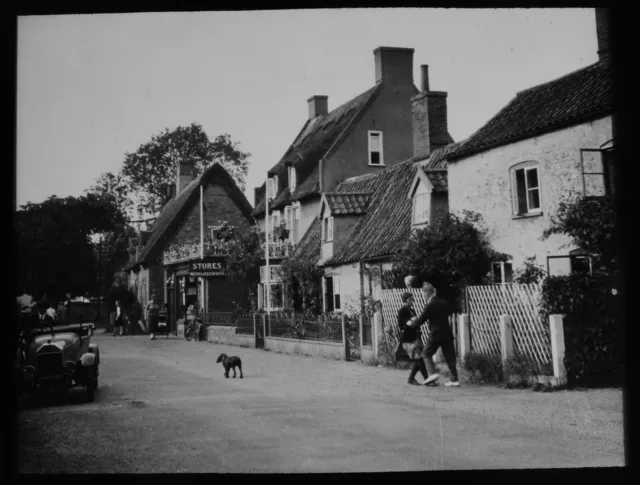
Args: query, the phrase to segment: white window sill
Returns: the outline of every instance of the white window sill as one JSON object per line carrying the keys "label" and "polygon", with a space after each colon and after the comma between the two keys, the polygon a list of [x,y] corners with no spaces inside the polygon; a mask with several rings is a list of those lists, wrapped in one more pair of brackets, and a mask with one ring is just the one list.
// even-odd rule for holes
{"label": "white window sill", "polygon": [[367,165],[374,167],[385,167],[385,164],[376,164],[370,163]]}
{"label": "white window sill", "polygon": [[513,215],[511,219],[523,219],[527,218],[538,217],[543,215],[542,211],[538,212],[534,212],[522,214]]}

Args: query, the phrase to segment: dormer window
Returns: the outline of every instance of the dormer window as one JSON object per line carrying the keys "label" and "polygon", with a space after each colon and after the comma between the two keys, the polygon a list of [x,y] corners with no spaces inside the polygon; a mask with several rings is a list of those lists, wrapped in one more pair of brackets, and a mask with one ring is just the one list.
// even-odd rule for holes
{"label": "dormer window", "polygon": [[368,141],[369,165],[381,166],[384,165],[383,154],[383,133],[380,131],[368,131]]}
{"label": "dormer window", "polygon": [[323,219],[322,233],[322,237],[323,241],[327,242],[331,242],[333,239],[333,217],[328,216]]}
{"label": "dormer window", "polygon": [[289,176],[289,188],[292,193],[293,193],[296,187],[296,172],[295,167],[291,166],[288,168]]}

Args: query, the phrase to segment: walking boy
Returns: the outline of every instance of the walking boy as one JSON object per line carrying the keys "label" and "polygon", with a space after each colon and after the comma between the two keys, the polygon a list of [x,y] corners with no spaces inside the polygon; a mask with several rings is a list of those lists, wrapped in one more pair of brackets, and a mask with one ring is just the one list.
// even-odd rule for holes
{"label": "walking boy", "polygon": [[429,338],[428,344],[424,354],[424,359],[429,376],[423,383],[423,385],[428,385],[436,381],[440,376],[436,371],[432,358],[440,347],[442,347],[442,351],[452,376],[451,380],[444,385],[448,387],[460,387],[456,366],[455,346],[453,333],[450,327],[448,319],[451,312],[449,306],[445,300],[437,297],[435,287],[426,281],[423,285],[423,291],[426,302],[425,308],[419,317],[415,320],[407,324],[413,327],[419,327],[428,320]]}

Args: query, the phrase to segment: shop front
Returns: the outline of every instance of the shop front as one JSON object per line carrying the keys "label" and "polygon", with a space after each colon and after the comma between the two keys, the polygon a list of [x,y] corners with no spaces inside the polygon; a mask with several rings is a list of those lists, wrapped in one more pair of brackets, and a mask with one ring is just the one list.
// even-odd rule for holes
{"label": "shop front", "polygon": [[166,267],[167,275],[167,298],[172,329],[176,328],[175,322],[185,317],[188,308],[192,305],[198,313],[202,311],[205,315],[209,312],[215,312],[230,311],[236,302],[240,302],[243,298],[244,286],[240,283],[230,281],[226,274],[226,257],[209,257],[196,259]]}

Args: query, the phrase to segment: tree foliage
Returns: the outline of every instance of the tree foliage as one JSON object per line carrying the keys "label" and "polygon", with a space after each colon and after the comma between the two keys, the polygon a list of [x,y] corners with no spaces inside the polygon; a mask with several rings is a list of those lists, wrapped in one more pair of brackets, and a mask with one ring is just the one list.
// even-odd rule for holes
{"label": "tree foliage", "polygon": [[92,235],[113,231],[116,226],[124,224],[124,216],[111,200],[94,194],[77,197],[59,198],[53,195],[40,204],[28,203],[18,210],[15,217],[17,240],[18,291],[38,296],[46,293],[54,298],[61,298],[67,293],[84,295],[87,291],[92,292],[96,287],[95,247],[91,240]]}
{"label": "tree foliage", "polygon": [[285,307],[296,311],[312,314],[320,314],[322,310],[321,291],[320,284],[323,273],[321,269],[316,266],[315,261],[304,255],[298,255],[294,257],[287,258],[281,262],[283,288],[283,292]]}
{"label": "tree foliage", "polygon": [[248,170],[248,158],[251,154],[240,151],[239,144],[234,142],[228,134],[219,135],[212,142],[200,124],[193,123],[186,127],[180,126],[172,130],[167,129],[152,136],[150,141],[144,143],[133,153],[126,153],[122,171],[122,179],[130,193],[135,194],[138,200],[137,209],[139,216],[145,215],[156,216],[167,197],[166,186],[175,184],[180,161],[193,161],[197,175],[213,162],[219,162],[232,176],[242,191],[243,191]]}
{"label": "tree foliage", "polygon": [[394,263],[394,270],[406,274],[414,275],[420,282],[429,281],[443,294],[449,288],[455,285],[478,284],[483,282],[489,270],[491,261],[506,261],[509,256],[494,251],[484,237],[481,215],[465,210],[460,216],[449,212],[424,228],[414,231],[396,256]]}
{"label": "tree foliage", "polygon": [[543,280],[546,275],[546,271],[540,266],[536,264],[536,256],[535,255],[525,259],[523,268],[517,269],[514,275],[514,282],[518,284],[528,284],[537,283]]}
{"label": "tree foliage", "polygon": [[566,197],[560,202],[556,211],[550,217],[550,225],[543,233],[541,239],[545,240],[554,234],[560,234],[568,236],[573,244],[591,255],[593,266],[606,272],[614,271],[618,262],[617,253],[618,245],[616,228],[617,218],[614,202],[610,197],[604,197],[592,198],[579,196],[574,194]]}

